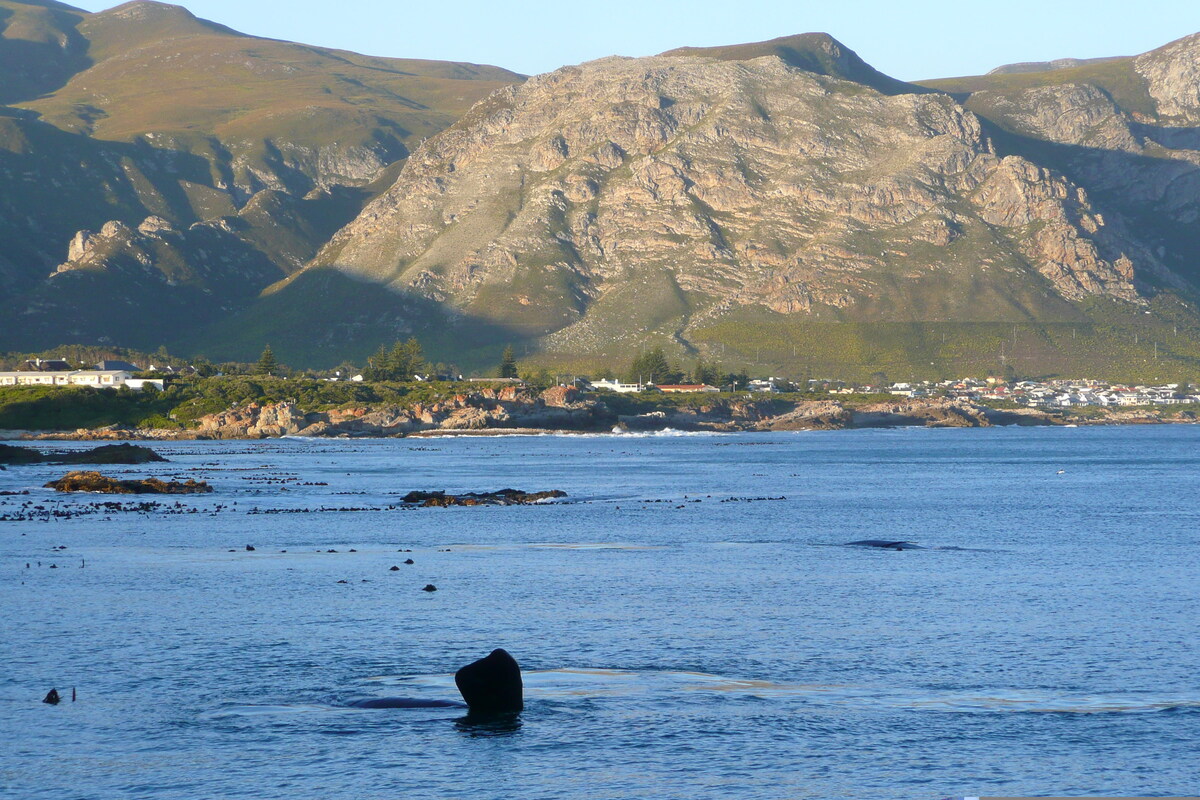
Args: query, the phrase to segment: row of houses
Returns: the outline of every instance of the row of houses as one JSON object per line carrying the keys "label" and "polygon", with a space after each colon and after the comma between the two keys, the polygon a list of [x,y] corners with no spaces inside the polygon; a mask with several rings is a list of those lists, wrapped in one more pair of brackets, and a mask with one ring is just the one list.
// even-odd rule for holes
{"label": "row of houses", "polygon": [[1169,384],[1158,386],[1133,386],[1094,384],[1054,386],[1043,385],[1014,386],[1017,401],[1036,407],[1067,407],[1090,406],[1108,407],[1158,405],[1173,405],[1200,402],[1200,397],[1180,390],[1179,384]]}
{"label": "row of houses", "polygon": [[635,393],[644,391],[670,393],[720,393],[720,388],[705,384],[677,384],[629,383],[606,379],[601,379],[588,382],[587,388],[598,390],[606,390],[621,393]]}
{"label": "row of houses", "polygon": [[26,371],[0,372],[0,386],[77,386],[97,388],[118,388],[124,386],[139,392],[150,385],[161,391],[164,387],[164,379],[138,379],[133,377],[133,373],[126,370],[67,370],[56,371]]}
{"label": "row of houses", "polygon": [[1200,402],[1200,396],[1175,383],[1154,386],[1115,384],[1097,380],[1005,381],[992,378],[988,380],[962,379],[937,382],[894,383],[881,389],[895,395],[917,398],[938,394],[965,400],[1005,400],[1032,407],[1045,408],[1142,406],[1151,405],[1174,405]]}

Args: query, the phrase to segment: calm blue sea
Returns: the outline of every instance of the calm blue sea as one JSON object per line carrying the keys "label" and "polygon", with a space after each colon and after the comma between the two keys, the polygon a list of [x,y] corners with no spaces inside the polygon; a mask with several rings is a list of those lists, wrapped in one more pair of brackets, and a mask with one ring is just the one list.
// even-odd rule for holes
{"label": "calm blue sea", "polygon": [[[170,464],[107,469],[112,475],[196,477],[214,484],[215,494],[171,499],[158,509],[0,522],[0,797],[30,800],[157,798],[932,798],[969,795],[1189,795],[1200,786],[1200,426],[1122,428],[845,431],[788,434],[525,437],[470,439],[163,443]],[[508,648],[525,669],[527,708],[515,726],[476,726],[453,710],[359,710],[344,707],[354,699],[387,695],[457,699],[452,672],[496,647]],[[511,508],[392,509],[412,489],[487,490],[509,487],[568,491],[563,504]],[[0,497],[0,516],[88,509],[97,497],[57,497],[39,487],[64,467],[14,467],[0,474],[0,490],[33,493]],[[842,546],[858,539],[911,540],[929,549],[896,552]],[[52,707],[39,702],[51,686],[79,700]]]}

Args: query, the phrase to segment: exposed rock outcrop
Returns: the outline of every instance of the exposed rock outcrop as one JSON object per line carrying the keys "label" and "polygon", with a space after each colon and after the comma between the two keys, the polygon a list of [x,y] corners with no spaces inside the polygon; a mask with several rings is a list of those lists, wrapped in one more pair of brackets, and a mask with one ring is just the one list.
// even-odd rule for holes
{"label": "exposed rock outcrop", "polygon": [[318,436],[389,436],[431,431],[477,431],[493,428],[512,429],[591,430],[611,424],[616,419],[601,402],[580,400],[575,389],[550,390],[540,398],[509,386],[499,391],[489,389],[428,404],[419,403],[409,407],[347,408],[309,414],[288,402],[264,405],[254,403],[200,418],[196,434],[204,439],[263,438],[287,435]]}
{"label": "exposed rock outcrop", "polygon": [[185,482],[166,481],[156,478],[140,480],[122,480],[109,477],[97,472],[82,472],[78,471],[69,473],[62,478],[46,484],[44,488],[52,488],[59,492],[70,493],[137,494],[195,494],[210,493],[214,490],[207,482],[190,479]]}
{"label": "exposed rock outcrop", "polygon": [[424,507],[477,506],[486,505],[528,505],[568,496],[565,492],[558,490],[535,492],[527,492],[511,489],[489,492],[452,494],[442,491],[412,491],[400,501],[408,505],[418,505]]}

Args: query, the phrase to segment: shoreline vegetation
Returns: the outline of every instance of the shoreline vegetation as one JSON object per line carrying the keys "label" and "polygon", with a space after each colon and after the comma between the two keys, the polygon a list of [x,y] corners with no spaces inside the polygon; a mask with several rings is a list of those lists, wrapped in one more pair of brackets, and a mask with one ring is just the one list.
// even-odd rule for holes
{"label": "shoreline vegetation", "polygon": [[162,392],[46,387],[0,389],[0,439],[104,441],[258,439],[286,436],[364,438],[677,431],[735,432],[825,430],[910,426],[939,427],[1192,423],[1200,419],[1200,404],[1143,407],[1035,409],[1001,401],[971,401],[937,397],[913,399],[879,394],[837,395],[805,393],[752,394],[743,391],[714,394],[617,394],[554,386],[544,390],[515,385],[481,387],[464,383],[336,383],[313,380],[236,377],[173,383]]}

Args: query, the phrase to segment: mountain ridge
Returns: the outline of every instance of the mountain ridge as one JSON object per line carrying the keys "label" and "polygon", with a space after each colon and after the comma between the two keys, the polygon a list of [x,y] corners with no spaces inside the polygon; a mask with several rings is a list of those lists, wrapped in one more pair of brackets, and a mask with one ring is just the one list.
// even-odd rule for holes
{"label": "mountain ridge", "polygon": [[[197,320],[229,311],[292,271],[319,246],[313,226],[288,227],[286,252],[271,252],[263,228],[238,217],[262,191],[286,194],[299,203],[335,196],[369,198],[372,183],[407,156],[410,147],[455,121],[477,99],[521,75],[483,65],[378,58],[250,36],[198,18],[182,7],[140,0],[95,13],[0,0],[0,68],[16,60],[26,65],[24,84],[14,85],[0,114],[0,179],[26,190],[0,195],[0,234],[8,245],[0,259],[0,283],[24,296],[24,310],[0,323],[0,337],[16,347],[38,347],[58,330],[88,341],[175,341]],[[153,246],[151,255],[126,236],[106,243],[112,258],[73,262],[69,244],[82,230],[87,238],[113,222],[134,231],[152,216],[164,220],[182,236]],[[214,225],[223,218],[236,241],[226,270],[186,233],[192,225]],[[162,326],[149,326],[126,312],[125,294],[142,303],[173,308],[208,307],[193,313],[157,317]],[[110,313],[75,314],[82,296],[90,293],[109,298]],[[340,210],[318,227],[326,237],[356,210],[325,202]],[[207,266],[198,272],[168,266],[190,260]],[[243,268],[246,257],[256,262],[252,280]],[[63,330],[59,320],[76,315],[76,325]]]}
{"label": "mountain ridge", "polygon": [[[885,76],[828,34],[800,34],[757,43],[671,50],[653,57],[600,59],[531,78],[475,64],[384,59],[243,35],[164,3],[133,2],[96,14],[0,0],[0,24],[38,8],[22,30],[39,51],[79,55],[68,28],[87,42],[88,67],[70,73],[58,88],[0,109],[0,181],[33,174],[29,196],[10,193],[0,232],[18,245],[0,257],[0,283],[17,290],[23,310],[0,328],[0,340],[30,349],[56,335],[150,348],[163,343],[219,358],[251,356],[267,342],[295,363],[335,363],[416,334],[438,358],[485,365],[507,341],[545,362],[586,365],[621,360],[638,347],[660,343],[677,357],[759,361],[766,341],[772,369],[868,369],[875,359],[938,371],[986,362],[995,370],[1021,358],[1036,369],[1145,360],[1141,334],[1126,344],[1124,330],[1174,330],[1171,364],[1200,371],[1193,222],[1200,216],[1200,145],[1185,128],[1200,116],[1195,36],[1140,55],[910,84]],[[92,166],[62,213],[49,213],[72,171],[59,157],[75,150]],[[249,92],[239,104],[198,86],[191,73]],[[1027,333],[1026,356],[995,331],[1006,324]],[[1061,335],[1082,330],[1094,354],[1072,351]],[[156,307],[153,326],[127,313],[140,302]],[[32,236],[25,219],[51,220],[57,230]],[[65,328],[60,321],[91,298],[98,304]],[[9,24],[0,39],[0,71],[11,48]],[[181,101],[166,109],[155,99],[165,92]],[[62,78],[50,68],[28,85]]]}

